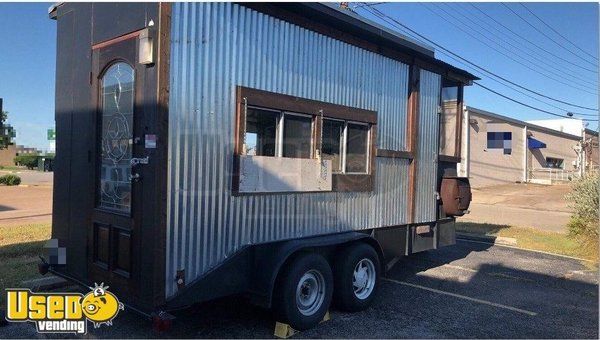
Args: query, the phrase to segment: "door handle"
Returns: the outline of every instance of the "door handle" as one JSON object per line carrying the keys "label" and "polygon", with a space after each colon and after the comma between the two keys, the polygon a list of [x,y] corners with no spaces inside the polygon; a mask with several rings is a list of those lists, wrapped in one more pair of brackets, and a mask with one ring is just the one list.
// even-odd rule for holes
{"label": "door handle", "polygon": [[138,165],[138,164],[147,165],[149,162],[149,156],[145,156],[147,157],[139,158],[131,158],[130,163],[130,164],[132,167]]}
{"label": "door handle", "polygon": [[128,176],[130,182],[137,182],[139,181],[141,177],[139,173],[132,173],[134,174],[130,174],[129,177]]}

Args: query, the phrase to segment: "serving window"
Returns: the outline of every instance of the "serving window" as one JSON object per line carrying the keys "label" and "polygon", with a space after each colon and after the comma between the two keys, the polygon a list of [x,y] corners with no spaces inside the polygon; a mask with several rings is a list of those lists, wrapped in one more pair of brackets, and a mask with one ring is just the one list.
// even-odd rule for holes
{"label": "serving window", "polygon": [[[263,182],[269,180],[293,180],[294,176],[305,176],[299,181],[310,183],[312,174],[299,173],[289,167],[313,168],[313,164],[326,164],[326,171],[331,172],[330,191],[372,191],[374,167],[374,137],[377,118],[376,112],[242,87],[237,88],[237,117],[236,168],[234,172],[234,191],[243,192],[239,185],[247,176],[248,170],[240,169],[253,160],[271,168],[264,171],[269,173],[270,178],[260,178]],[[311,187],[305,191],[325,191],[318,185]],[[273,159],[248,159],[256,156],[268,157]],[[305,161],[286,161],[285,159],[307,160]],[[279,166],[283,169],[273,169],[272,166]],[[326,172],[322,170],[315,177]],[[301,191],[294,187],[294,191]]]}
{"label": "serving window", "polygon": [[312,149],[313,121],[313,116],[284,112],[270,109],[251,107],[246,108],[246,114],[244,139],[242,151],[242,155],[257,156],[281,157],[296,158],[312,158],[313,153]]}
{"label": "serving window", "polygon": [[248,108],[246,116],[246,128],[242,153],[245,155],[264,156],[275,156],[277,153],[277,127],[279,119],[277,111],[264,110],[253,108]]}

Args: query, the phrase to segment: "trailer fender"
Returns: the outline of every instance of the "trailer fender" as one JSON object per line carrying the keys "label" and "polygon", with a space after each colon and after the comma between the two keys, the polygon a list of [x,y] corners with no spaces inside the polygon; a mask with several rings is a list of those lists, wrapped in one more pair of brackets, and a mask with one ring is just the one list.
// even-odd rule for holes
{"label": "trailer fender", "polygon": [[363,240],[375,248],[383,264],[383,254],[381,248],[378,243],[370,234],[358,232],[347,232],[343,233],[283,241],[256,246],[254,256],[254,273],[251,280],[254,284],[251,284],[248,289],[249,297],[253,303],[266,308],[270,308],[272,303],[272,297],[278,274],[285,264],[296,254],[301,251],[309,249],[325,252],[328,247],[356,241]]}

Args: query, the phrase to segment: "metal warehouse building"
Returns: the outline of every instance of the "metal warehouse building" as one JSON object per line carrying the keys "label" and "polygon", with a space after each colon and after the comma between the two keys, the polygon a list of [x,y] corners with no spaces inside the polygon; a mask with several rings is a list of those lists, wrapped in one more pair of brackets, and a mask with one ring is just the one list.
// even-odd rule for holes
{"label": "metal warehouse building", "polygon": [[[463,155],[458,168],[459,174],[469,177],[472,187],[490,186],[506,183],[524,182],[548,184],[558,181],[567,181],[597,167],[598,147],[598,133],[584,128],[580,120],[554,120],[527,122],[471,107],[466,107],[463,125]],[[565,130],[564,125],[576,127]]]}

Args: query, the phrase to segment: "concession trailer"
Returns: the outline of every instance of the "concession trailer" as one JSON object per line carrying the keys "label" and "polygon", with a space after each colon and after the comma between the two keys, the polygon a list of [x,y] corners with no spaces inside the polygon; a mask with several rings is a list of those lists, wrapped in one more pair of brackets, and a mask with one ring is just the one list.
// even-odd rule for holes
{"label": "concession trailer", "polygon": [[463,86],[470,85],[476,76],[436,59],[432,49],[333,4],[313,3],[59,3],[50,8],[50,17],[57,22],[56,139],[52,236],[66,251],[66,264],[51,263],[50,271],[81,284],[104,282],[131,308],[150,315],[237,293],[248,301],[275,311],[278,318],[300,330],[313,326],[322,319],[331,303],[350,312],[366,308],[373,301],[380,275],[396,257],[455,244],[455,217],[466,213],[471,196],[468,179],[456,177],[456,165],[460,160]]}

